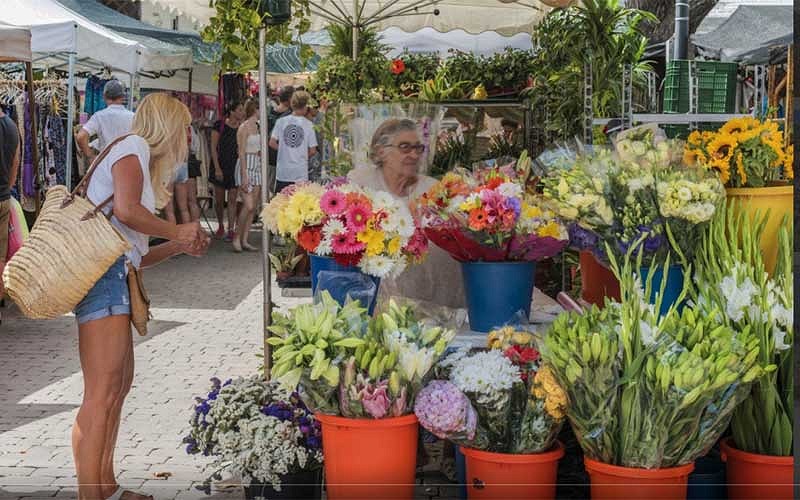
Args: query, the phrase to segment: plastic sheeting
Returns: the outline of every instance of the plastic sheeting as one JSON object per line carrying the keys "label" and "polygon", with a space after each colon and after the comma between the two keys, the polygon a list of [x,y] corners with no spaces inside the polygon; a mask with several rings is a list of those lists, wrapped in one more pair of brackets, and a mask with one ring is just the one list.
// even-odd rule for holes
{"label": "plastic sheeting", "polygon": [[771,50],[776,47],[785,47],[793,43],[793,7],[781,5],[741,5],[721,24],[709,32],[693,36],[692,40],[700,55],[712,59],[749,64],[765,64],[769,62]]}

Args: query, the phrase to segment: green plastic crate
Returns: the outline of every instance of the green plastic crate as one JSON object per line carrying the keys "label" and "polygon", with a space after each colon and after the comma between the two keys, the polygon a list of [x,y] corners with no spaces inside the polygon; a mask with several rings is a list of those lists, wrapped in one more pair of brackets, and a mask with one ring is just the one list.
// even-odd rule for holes
{"label": "green plastic crate", "polygon": [[[689,134],[689,128],[688,124],[668,124],[662,126],[668,138],[674,138],[686,140]],[[698,124],[698,129],[702,131],[717,131],[722,125],[722,123],[702,122]]]}
{"label": "green plastic crate", "polygon": [[[698,80],[698,113],[735,113],[735,97],[738,65],[734,63],[726,63],[714,61],[697,61],[696,65]],[[685,113],[689,111],[689,60],[674,60],[669,62],[666,73],[663,96],[663,108],[665,113]]]}

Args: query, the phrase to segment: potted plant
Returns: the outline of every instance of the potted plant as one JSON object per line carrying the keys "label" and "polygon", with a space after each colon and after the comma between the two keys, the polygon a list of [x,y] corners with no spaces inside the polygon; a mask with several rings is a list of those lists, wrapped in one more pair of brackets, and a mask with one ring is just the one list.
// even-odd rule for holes
{"label": "potted plant", "polygon": [[707,251],[697,272],[698,292],[695,302],[702,305],[706,314],[724,310],[723,321],[725,325],[736,330],[749,332],[757,339],[760,346],[757,362],[766,368],[756,380],[749,395],[734,412],[732,422],[732,437],[723,441],[722,450],[727,463],[728,496],[733,499],[756,498],[792,498],[793,494],[793,348],[793,289],[791,224],[785,218],[778,237],[777,265],[771,277],[768,273],[758,245],[764,225],[764,216],[752,220],[735,205],[717,217],[703,241]]}
{"label": "potted plant", "polygon": [[291,277],[295,268],[304,257],[304,254],[296,254],[297,246],[294,243],[269,255],[270,262],[276,273],[276,278],[279,283]]}
{"label": "potted plant", "polygon": [[[758,362],[760,338],[749,329],[739,331],[727,326],[718,307],[710,314],[705,309],[686,306],[680,314],[676,306],[670,307],[666,315],[658,316],[661,293],[652,307],[643,300],[653,285],[652,275],[646,279],[643,295],[635,270],[641,268],[641,255],[633,261],[634,248],[627,253],[621,267],[609,251],[612,268],[620,281],[622,300],[618,306],[601,309],[593,307],[582,314],[565,312],[555,320],[544,342],[543,357],[568,395],[567,415],[585,454],[585,465],[591,477],[592,498],[685,498],[688,476],[697,457],[705,455],[727,428],[734,410],[750,394],[750,385],[770,368]],[[691,286],[687,281],[683,294]]]}
{"label": "potted plant", "polygon": [[566,396],[548,367],[541,365],[541,358],[532,343],[532,336],[523,332],[509,333],[509,339],[522,336],[520,343],[504,342],[499,338],[489,339],[499,348],[471,353],[459,351],[445,358],[437,367],[436,378],[420,392],[415,405],[415,412],[422,426],[438,437],[450,440],[459,446],[466,459],[466,483],[469,498],[554,498],[558,461],[564,454],[564,447],[555,440],[565,416]]}
{"label": "potted plant", "polygon": [[793,204],[793,145],[788,145],[783,133],[776,122],[765,122],[749,117],[732,119],[723,125],[718,132],[693,132],[688,139],[685,152],[687,161],[697,163],[718,173],[721,181],[725,184],[728,198],[736,198],[747,202],[738,204],[752,219],[759,210],[763,213],[770,211],[760,242],[767,271],[772,273],[776,264],[779,229],[784,216],[792,216]]}
{"label": "potted plant", "polygon": [[211,480],[221,479],[220,471],[226,470],[241,476],[244,482],[246,498],[253,499],[263,497],[282,499],[318,499],[322,497],[321,472],[323,459],[320,424],[308,410],[297,395],[283,389],[277,384],[264,381],[260,376],[225,381],[224,385],[218,378],[212,378],[212,387],[206,397],[197,397],[190,423],[190,432],[184,439],[187,453],[215,457],[215,473],[198,488],[210,494]]}
{"label": "potted plant", "polygon": [[[664,288],[660,313],[664,314],[677,300],[683,286],[685,268],[693,262],[702,232],[724,198],[724,190],[719,180],[704,169],[682,163],[683,142],[669,140],[655,141],[647,128],[641,136],[630,136],[617,142],[613,152],[604,151],[581,157],[544,180],[544,196],[554,203],[559,216],[570,223],[571,244],[578,249],[591,251],[599,262],[609,262],[608,248],[620,261],[638,239],[644,238],[643,244],[637,247],[644,257],[640,273],[645,279],[653,268],[654,284],[649,300],[654,304],[656,292]],[[602,295],[594,290],[603,287],[616,291],[616,282],[584,283],[596,295]]]}
{"label": "potted plant", "polygon": [[[422,260],[427,252],[427,240],[421,231],[417,229],[408,209],[387,193],[377,192],[346,183],[338,182],[324,186],[308,183],[290,187],[277,194],[264,209],[263,218],[272,232],[294,239],[311,257],[312,290],[317,293],[321,272],[352,273],[360,272],[369,276],[374,285],[364,284],[370,291],[365,303],[371,313],[374,309],[380,278],[399,274],[408,265]],[[344,303],[346,290],[331,291],[340,302]]]}
{"label": "potted plant", "polygon": [[[461,263],[465,287],[470,326],[473,330],[486,332],[514,321],[519,314],[529,317],[534,283],[536,261],[555,255],[563,249],[567,242],[567,232],[551,212],[541,206],[539,199],[525,191],[527,177],[513,165],[505,167],[480,170],[472,174],[465,172],[449,172],[417,201],[415,210],[427,237]],[[527,158],[522,158],[519,164],[526,163]]]}
{"label": "potted plant", "polygon": [[272,376],[287,387],[297,387],[303,401],[311,408],[322,425],[327,495],[330,499],[359,498],[412,498],[414,490],[418,432],[417,420],[412,411],[416,396],[431,367],[445,351],[456,333],[417,320],[411,309],[390,303],[388,312],[370,320],[363,308],[353,301],[341,306],[323,291],[321,303],[298,306],[285,315],[276,312],[270,331],[276,335],[267,340],[274,347]]}

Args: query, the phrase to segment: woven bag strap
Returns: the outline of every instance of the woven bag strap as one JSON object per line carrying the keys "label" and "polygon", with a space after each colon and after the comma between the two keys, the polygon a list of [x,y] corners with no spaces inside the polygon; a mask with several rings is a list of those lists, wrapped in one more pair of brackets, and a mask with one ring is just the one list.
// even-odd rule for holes
{"label": "woven bag strap", "polygon": [[117,145],[119,142],[134,134],[126,134],[117,138],[107,145],[104,149],[94,160],[85,175],[71,193],[70,198],[74,198],[76,196],[86,197],[86,193],[91,179],[102,160],[109,154],[113,147]]}

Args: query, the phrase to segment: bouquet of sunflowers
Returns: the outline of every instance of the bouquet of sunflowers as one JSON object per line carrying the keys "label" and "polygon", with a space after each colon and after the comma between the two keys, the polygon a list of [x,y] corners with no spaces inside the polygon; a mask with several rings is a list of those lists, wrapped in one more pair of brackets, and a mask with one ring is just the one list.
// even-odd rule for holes
{"label": "bouquet of sunflowers", "polygon": [[417,229],[409,210],[387,193],[374,191],[346,183],[332,183],[325,186],[313,183],[306,183],[287,187],[278,193],[264,209],[262,217],[271,232],[292,238],[306,251],[317,255],[333,257],[340,265],[356,265],[366,274],[380,278],[399,275],[409,263],[417,263],[424,259],[427,251],[427,240],[421,230]]}
{"label": "bouquet of sunflowers", "polygon": [[477,352],[457,351],[440,362],[436,370],[436,380],[431,381],[418,395],[414,410],[421,425],[436,436],[473,449],[510,454],[526,454],[544,452],[552,447],[565,418],[566,394],[556,380],[550,367],[543,366],[540,354],[533,344],[533,337],[528,332],[517,332],[509,327],[493,332],[490,350]]}
{"label": "bouquet of sunflowers", "polygon": [[734,188],[745,187],[763,187],[772,182],[790,181],[793,177],[793,145],[786,145],[784,134],[776,122],[761,121],[751,117],[732,119],[723,125],[718,132],[707,132],[694,131],[689,135],[684,154],[685,163],[700,165],[717,172],[722,182],[728,187]]}

